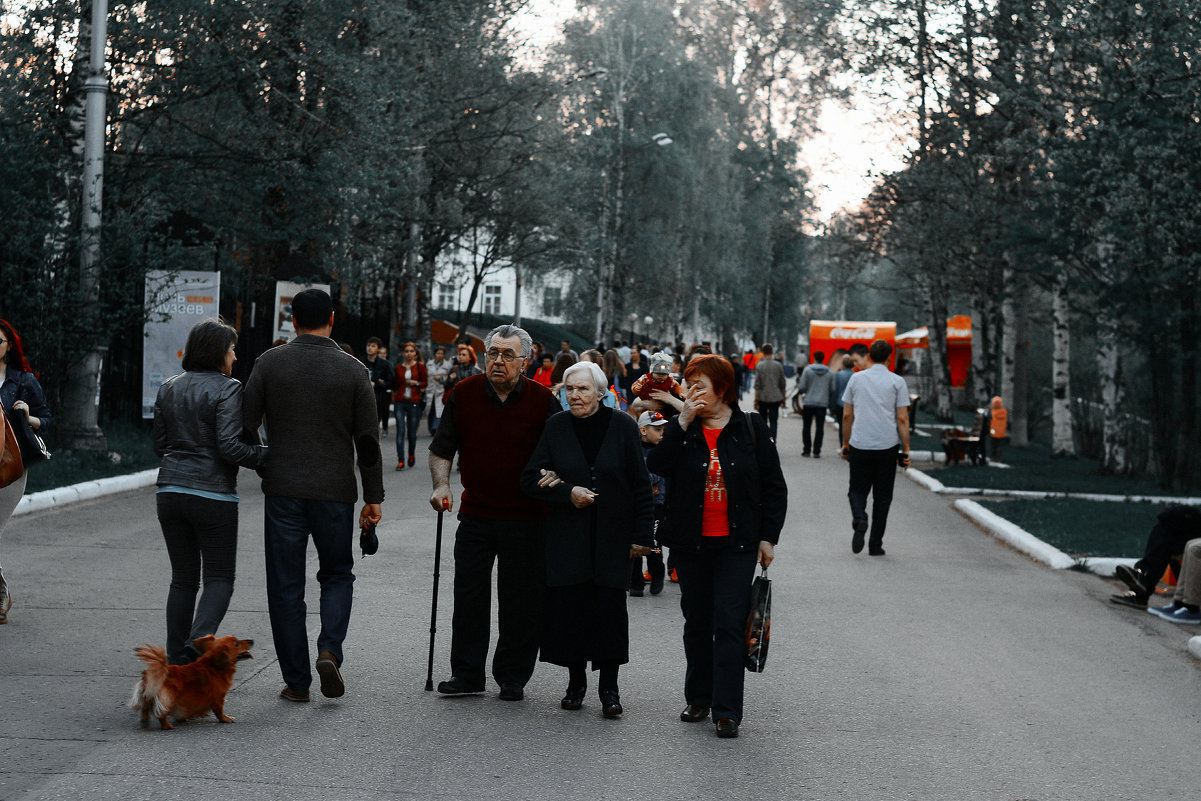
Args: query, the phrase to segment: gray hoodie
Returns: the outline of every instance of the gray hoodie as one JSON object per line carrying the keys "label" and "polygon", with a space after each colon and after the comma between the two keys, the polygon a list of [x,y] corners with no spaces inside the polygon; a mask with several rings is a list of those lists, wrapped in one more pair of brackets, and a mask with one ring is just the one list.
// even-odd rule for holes
{"label": "gray hoodie", "polygon": [[805,367],[800,378],[799,390],[804,397],[803,402],[804,406],[829,407],[834,400],[835,381],[834,376],[827,365],[814,363]]}

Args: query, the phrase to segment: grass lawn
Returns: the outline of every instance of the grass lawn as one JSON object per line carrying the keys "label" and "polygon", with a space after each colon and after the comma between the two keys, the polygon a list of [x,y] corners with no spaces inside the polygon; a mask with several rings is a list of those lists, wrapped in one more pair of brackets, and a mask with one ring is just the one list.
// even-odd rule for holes
{"label": "grass lawn", "polygon": [[1163,506],[1159,504],[1088,501],[1072,499],[979,501],[985,508],[1017,525],[1047,543],[1074,557],[1092,556],[1137,558],[1142,556],[1147,536]]}
{"label": "grass lawn", "polygon": [[53,456],[49,461],[35,466],[29,470],[26,490],[27,494],[111,476],[123,475],[158,467],[160,461],[153,452],[150,423],[138,424],[120,421],[113,421],[102,426],[109,448],[108,452],[78,451],[56,449],[53,442],[47,442]]}

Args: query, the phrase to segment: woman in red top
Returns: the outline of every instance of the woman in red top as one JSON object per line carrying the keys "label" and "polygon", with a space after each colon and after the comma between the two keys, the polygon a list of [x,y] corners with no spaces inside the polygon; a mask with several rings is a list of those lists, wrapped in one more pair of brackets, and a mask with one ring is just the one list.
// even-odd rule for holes
{"label": "woman in red top", "polygon": [[554,371],[554,356],[548,352],[541,355],[541,363],[532,376],[533,380],[542,385],[550,388],[552,384],[552,375]]}
{"label": "woman in red top", "polygon": [[398,460],[396,470],[405,469],[404,452],[406,433],[408,438],[408,467],[415,464],[416,437],[424,406],[424,395],[428,382],[428,373],[416,345],[412,342],[407,342],[402,349],[402,358],[395,367],[394,374],[396,428],[397,432],[396,441]]}

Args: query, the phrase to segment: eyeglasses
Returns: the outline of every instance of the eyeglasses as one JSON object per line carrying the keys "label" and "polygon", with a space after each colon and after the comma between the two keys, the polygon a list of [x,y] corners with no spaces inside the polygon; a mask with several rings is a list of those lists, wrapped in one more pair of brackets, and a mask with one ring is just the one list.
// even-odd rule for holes
{"label": "eyeglasses", "polygon": [[506,364],[510,364],[522,358],[521,355],[510,350],[502,351],[495,349],[489,349],[485,354],[488,361],[494,362],[502,359]]}

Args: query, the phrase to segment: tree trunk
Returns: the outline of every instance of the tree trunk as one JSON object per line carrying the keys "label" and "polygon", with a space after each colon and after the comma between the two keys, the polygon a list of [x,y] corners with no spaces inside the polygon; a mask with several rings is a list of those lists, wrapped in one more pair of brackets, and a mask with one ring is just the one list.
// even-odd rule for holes
{"label": "tree trunk", "polygon": [[1053,349],[1052,378],[1052,457],[1076,456],[1071,400],[1070,377],[1070,356],[1071,344],[1069,303],[1066,272],[1061,265],[1054,289],[1052,309]]}
{"label": "tree trunk", "polygon": [[992,397],[996,393],[994,340],[997,328],[995,318],[997,313],[995,303],[991,297],[976,296],[973,300],[972,366],[970,376],[973,398],[977,407],[988,407]]}
{"label": "tree trunk", "polygon": [[1196,392],[1197,376],[1197,335],[1196,298],[1192,293],[1185,292],[1179,298],[1181,315],[1179,330],[1180,351],[1179,357],[1180,393],[1180,412],[1176,431],[1175,466],[1171,485],[1173,490],[1182,491],[1191,489],[1196,480],[1194,471],[1196,443],[1195,437],[1197,408]]}
{"label": "tree trunk", "polygon": [[1116,474],[1128,474],[1131,468],[1128,450],[1128,433],[1124,424],[1125,418],[1126,397],[1123,374],[1119,355],[1117,322],[1105,307],[1098,309],[1098,328],[1097,366],[1101,384],[1101,396],[1103,420],[1103,450],[1102,467],[1104,471]]}
{"label": "tree trunk", "polygon": [[1027,333],[1027,316],[1024,304],[1016,302],[1014,295],[1016,274],[1012,267],[1005,267],[1003,283],[1006,293],[1002,308],[1003,329],[1002,396],[1009,409],[1009,421],[1008,428],[1010,445],[1017,447],[1028,446],[1027,357],[1028,350]]}
{"label": "tree trunk", "polygon": [[947,356],[946,331],[947,307],[945,285],[938,277],[921,282],[926,284],[926,299],[925,306],[927,318],[928,344],[937,420],[945,421],[953,420],[949,368]]}

